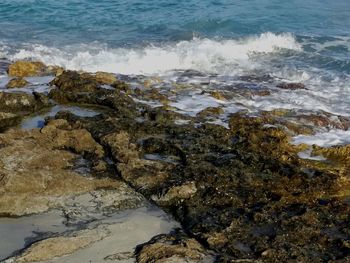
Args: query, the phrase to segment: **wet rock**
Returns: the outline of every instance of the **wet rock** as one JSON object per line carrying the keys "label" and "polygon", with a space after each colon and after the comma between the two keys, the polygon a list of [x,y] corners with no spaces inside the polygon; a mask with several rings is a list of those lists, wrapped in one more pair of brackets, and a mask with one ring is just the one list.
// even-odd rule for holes
{"label": "wet rock", "polygon": [[20,119],[20,116],[17,115],[12,113],[6,112],[0,112],[0,131],[2,131],[7,128],[12,126],[18,123]]}
{"label": "wet rock", "polygon": [[124,132],[118,133],[113,133],[106,136],[102,138],[102,143],[107,146],[110,150],[115,160],[119,162],[118,169],[121,173],[121,176],[135,187],[144,189],[146,191],[158,186],[158,184],[162,183],[167,177],[167,172],[164,165],[160,162],[141,159],[139,157],[139,152],[135,144],[130,143],[130,138],[128,133]]}
{"label": "wet rock", "polygon": [[20,92],[12,93],[4,92],[0,92],[0,109],[1,111],[10,112],[27,112],[25,111],[31,112],[37,109],[39,109],[43,107],[43,105],[40,105],[33,95],[32,95],[28,93]]}
{"label": "wet rock", "polygon": [[213,91],[209,93],[211,94],[210,95],[215,98],[219,100],[226,100],[226,99],[223,93],[219,91]]}
{"label": "wet rock", "polygon": [[220,115],[224,113],[224,110],[220,107],[207,107],[207,108],[201,111],[197,114],[197,117],[201,117],[203,118],[212,116],[216,116]]}
{"label": "wet rock", "polygon": [[26,86],[30,83],[29,82],[25,80],[26,79],[19,77],[21,78],[15,78],[10,80],[6,86],[6,88],[21,88]]}
{"label": "wet rock", "polygon": [[55,86],[59,88],[59,90],[63,91],[72,92],[92,92],[97,90],[99,86],[99,84],[91,75],[86,73],[82,74],[77,73],[79,72],[73,71],[65,71],[54,79],[50,84]]}
{"label": "wet rock", "polygon": [[48,71],[49,71],[55,75],[56,77],[62,74],[65,70],[63,67],[57,66],[50,66],[52,65],[48,66]]}
{"label": "wet rock", "polygon": [[[315,162],[299,159],[298,154],[302,147],[290,145],[291,132],[285,128],[282,118],[295,118],[295,113],[288,111],[278,111],[252,117],[241,112],[230,116],[229,129],[217,125],[204,123],[196,126],[190,123],[183,125],[176,125],[173,119],[184,118],[162,108],[153,109],[137,103],[129,103],[125,92],[105,91],[98,90],[80,93],[74,91],[69,95],[62,93],[70,102],[99,103],[114,110],[92,119],[67,117],[67,123],[57,129],[70,130],[69,126],[88,130],[97,141],[101,142],[105,150],[115,162],[115,167],[122,178],[146,197],[154,201],[181,222],[186,232],[197,242],[213,250],[218,254],[219,262],[249,261],[286,262],[293,260],[303,262],[326,261],[332,259],[346,259],[349,252],[346,241],[350,238],[348,229],[349,219],[349,206],[336,194],[344,194],[341,187],[349,170],[346,165],[341,169],[326,162],[323,167],[316,166]],[[137,252],[139,262],[170,260],[183,262],[190,261],[201,261],[200,257],[190,255],[206,254],[197,248],[188,250],[192,246],[187,244],[188,236],[169,236],[158,238],[140,248]],[[173,156],[178,157],[177,162],[165,161]],[[149,153],[163,158],[146,158]],[[190,120],[200,121],[199,117]]]}
{"label": "wet rock", "polygon": [[143,82],[143,86],[146,88],[151,88],[151,87],[159,84],[162,83],[162,79],[161,79],[158,77],[152,77],[145,79]]}
{"label": "wet rock", "polygon": [[197,188],[196,187],[195,182],[190,182],[184,184],[180,186],[175,186],[169,189],[167,193],[163,196],[159,198],[155,197],[152,197],[153,200],[158,203],[165,204],[165,202],[168,206],[170,203],[177,202],[182,202],[186,199],[190,199],[197,192]]}
{"label": "wet rock", "polygon": [[46,75],[50,73],[47,68],[42,62],[22,61],[17,61],[10,65],[9,64],[8,73],[10,77],[26,77],[41,76]]}
{"label": "wet rock", "polygon": [[291,90],[307,90],[307,89],[304,84],[300,83],[280,83],[282,84],[278,84],[277,87],[282,89]]}
{"label": "wet rock", "polygon": [[78,153],[98,159],[103,156],[103,151],[100,145],[97,144],[86,130],[71,130],[65,121],[61,120],[55,120],[50,123],[42,130],[35,129],[29,132],[18,130],[10,130],[4,134],[0,134],[0,141],[2,146],[0,149],[0,172],[1,176],[0,193],[0,214],[10,216],[17,216],[42,212],[46,211],[51,208],[58,207],[63,203],[66,198],[73,194],[82,194],[96,189],[107,188],[114,188],[118,187],[119,183],[109,179],[94,179],[88,176],[84,177],[72,169]]}
{"label": "wet rock", "polygon": [[149,242],[145,244],[139,246],[136,250],[138,263],[157,262],[194,262],[213,262],[214,260],[213,256],[208,254],[205,250],[200,243],[198,243],[195,239],[187,237],[186,235],[178,231],[168,235],[160,235],[155,237]]}
{"label": "wet rock", "polygon": [[61,237],[55,237],[46,239],[33,245],[26,250],[22,255],[12,259],[17,263],[34,262],[41,262],[50,260],[56,257],[60,257],[65,255],[70,254],[78,250],[86,247],[106,237],[109,233],[105,230],[107,229],[100,228],[92,230],[84,230],[76,232],[72,235],[65,236]]}
{"label": "wet rock", "polygon": [[117,79],[115,75],[111,73],[103,72],[96,72],[94,76],[95,78],[100,84],[111,85],[116,82],[117,82]]}

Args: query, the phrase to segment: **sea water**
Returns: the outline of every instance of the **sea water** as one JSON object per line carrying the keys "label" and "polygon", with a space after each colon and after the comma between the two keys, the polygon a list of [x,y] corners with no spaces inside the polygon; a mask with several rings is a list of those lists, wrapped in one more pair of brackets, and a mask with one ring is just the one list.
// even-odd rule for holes
{"label": "sea water", "polygon": [[[69,69],[91,71],[105,71],[121,74],[155,76],[175,81],[179,71],[193,70],[200,73],[203,78],[219,87],[229,87],[241,76],[268,76],[276,82],[302,82],[308,90],[279,90],[268,96],[245,97],[225,102],[226,108],[237,110],[243,106],[249,109],[270,110],[278,108],[325,112],[346,117],[350,117],[350,0],[292,0],[288,1],[270,0],[179,0],[175,1],[165,0],[59,0],[0,0],[0,57],[11,60],[28,59],[39,60],[47,64],[59,65]],[[191,108],[191,96],[174,103],[181,109]],[[207,96],[200,102],[200,95],[196,95],[198,105],[206,105]],[[195,77],[186,77],[189,83],[197,81]],[[344,133],[330,131],[333,137]],[[195,108],[187,110],[193,113],[201,109]]]}

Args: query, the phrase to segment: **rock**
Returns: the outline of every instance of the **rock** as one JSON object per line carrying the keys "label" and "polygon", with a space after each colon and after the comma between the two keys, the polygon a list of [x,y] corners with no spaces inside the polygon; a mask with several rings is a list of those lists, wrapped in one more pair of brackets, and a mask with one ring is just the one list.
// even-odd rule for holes
{"label": "rock", "polygon": [[180,232],[174,232],[168,235],[160,235],[155,237],[147,243],[139,246],[136,250],[137,258],[137,263],[158,262],[166,263],[177,262],[186,262],[190,263],[199,262],[214,262],[214,257],[206,252],[202,245],[194,239],[188,237],[184,234]]}
{"label": "rock", "polygon": [[169,204],[175,202],[181,202],[186,199],[190,199],[197,192],[197,188],[196,187],[195,182],[189,182],[179,186],[175,186],[169,189],[167,193],[163,196],[161,198],[153,197],[152,198],[155,202],[164,204],[165,203]]}
{"label": "rock", "polygon": [[204,117],[216,116],[220,115],[224,113],[224,110],[220,107],[208,107],[198,113],[196,116],[199,117],[206,118]]}
{"label": "rock", "polygon": [[23,112],[27,111],[31,112],[41,107],[43,105],[38,105],[38,104],[34,96],[30,94],[22,92],[11,93],[5,92],[0,92],[0,109],[1,111],[10,112]]}
{"label": "rock", "polygon": [[30,77],[46,75],[50,73],[47,69],[47,67],[41,62],[22,61],[18,61],[8,66],[8,73],[10,77]]}
{"label": "rock", "polygon": [[55,78],[55,79],[49,84],[54,85],[64,92],[66,91],[71,92],[91,92],[96,91],[99,87],[99,83],[91,75],[86,73],[80,74],[78,72],[74,71],[64,71],[64,72]]}
{"label": "rock", "polygon": [[18,216],[43,212],[61,205],[64,199],[72,195],[77,195],[98,189],[107,188],[112,189],[119,186],[119,182],[108,179],[95,179],[88,176],[82,176],[73,170],[73,165],[79,154],[98,159],[103,158],[103,151],[101,146],[95,142],[87,131],[82,129],[78,130],[71,130],[68,124],[62,120],[56,120],[49,123],[46,127],[41,130],[35,129],[31,131],[10,130],[3,134],[0,134],[0,172],[1,176],[0,193],[0,214],[8,216]]}
{"label": "rock", "polygon": [[60,148],[72,149],[75,153],[82,154],[89,154],[97,157],[98,158],[102,158],[104,154],[103,147],[96,142],[88,131],[84,129],[71,129],[67,121],[59,119],[48,121],[48,125],[41,129],[41,133],[47,135],[52,138],[52,142],[54,143],[55,147]]}
{"label": "rock", "polygon": [[94,76],[98,83],[107,85],[111,85],[116,82],[117,82],[117,79],[115,75],[111,73],[103,72],[96,72]]}
{"label": "rock", "polygon": [[163,164],[159,162],[155,161],[140,159],[138,151],[135,144],[130,143],[130,138],[128,133],[124,132],[118,133],[112,133],[102,138],[102,143],[107,146],[110,150],[115,160],[119,162],[118,168],[120,171],[123,178],[132,185],[137,188],[141,187],[146,190],[154,188],[158,186],[158,184],[166,180],[167,176],[167,172]]}
{"label": "rock", "polygon": [[210,95],[215,98],[219,100],[226,100],[226,99],[222,92],[218,91],[213,91],[209,93],[211,94]]}
{"label": "rock", "polygon": [[16,124],[20,120],[20,116],[17,115],[12,113],[6,112],[0,112],[0,131],[2,131],[7,128]]}
{"label": "rock", "polygon": [[21,88],[28,85],[29,83],[28,81],[23,78],[19,77],[20,78],[15,78],[10,80],[6,86],[6,88]]}
{"label": "rock", "polygon": [[278,84],[277,87],[282,89],[291,90],[307,90],[307,89],[304,84],[300,83],[280,83],[282,84]]}
{"label": "rock", "polygon": [[59,66],[55,66],[49,65],[47,68],[49,72],[53,73],[56,77],[62,74],[65,70],[64,68]]}
{"label": "rock", "polygon": [[34,244],[27,249],[22,255],[15,258],[14,259],[16,263],[37,262],[41,262],[50,260],[54,258],[63,256],[74,252],[78,250],[86,247],[104,238],[108,235],[107,230],[102,228],[98,228],[93,230],[85,230],[79,231],[71,235],[66,236],[49,238]]}

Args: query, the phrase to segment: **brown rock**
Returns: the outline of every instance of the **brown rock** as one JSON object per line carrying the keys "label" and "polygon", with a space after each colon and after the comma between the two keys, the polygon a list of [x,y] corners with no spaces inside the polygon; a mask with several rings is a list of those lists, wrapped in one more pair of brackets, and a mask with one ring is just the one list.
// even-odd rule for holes
{"label": "brown rock", "polygon": [[6,88],[21,88],[29,84],[29,82],[23,78],[19,77],[20,78],[15,78],[10,80],[6,86]]}
{"label": "brown rock", "polygon": [[83,176],[71,169],[75,161],[79,156],[75,153],[87,153],[97,158],[102,157],[103,153],[101,146],[97,144],[86,130],[70,130],[62,120],[58,120],[47,125],[42,131],[35,129],[31,131],[11,130],[0,135],[0,172],[1,176],[0,191],[0,214],[5,215],[18,216],[35,213],[43,212],[51,208],[58,207],[63,202],[64,198],[102,188],[116,188],[120,183],[109,179],[95,179],[88,176]]}
{"label": "brown rock", "polygon": [[211,94],[210,95],[215,98],[219,100],[226,100],[225,96],[220,92],[218,91],[213,91],[209,93]]}
{"label": "brown rock", "polygon": [[177,262],[213,262],[213,258],[206,253],[204,248],[195,239],[182,236],[179,237],[175,236],[177,234],[171,234],[169,235],[161,235],[154,238],[147,244],[143,245],[138,253],[137,258],[137,263],[156,262],[160,262],[164,263]]}
{"label": "brown rock", "polygon": [[162,203],[167,202],[167,203],[175,201],[182,201],[186,199],[190,199],[197,191],[196,187],[195,182],[189,182],[179,186],[175,186],[169,189],[169,190],[165,195],[160,198],[153,197],[153,200],[157,202],[157,203],[161,202]]}
{"label": "brown rock", "polygon": [[99,83],[94,78],[94,77],[87,73],[85,73],[79,74],[78,72],[74,71],[64,71],[64,72],[55,78],[50,84],[55,86],[59,88],[59,90],[63,91],[74,92],[72,91],[79,92],[92,92],[97,90],[99,86]]}
{"label": "brown rock", "polygon": [[49,73],[46,66],[41,62],[21,61],[17,61],[9,66],[8,71],[9,76],[14,77],[26,77],[41,76]]}
{"label": "brown rock", "polygon": [[207,107],[207,108],[201,111],[197,114],[197,117],[205,117],[203,118],[207,117],[212,116],[217,116],[224,113],[224,110],[222,108],[218,107]]}
{"label": "brown rock", "polygon": [[72,253],[104,238],[107,236],[106,230],[101,228],[99,229],[89,230],[85,230],[79,231],[70,236],[66,236],[49,238],[34,244],[30,247],[20,256],[15,259],[17,263],[34,262],[39,262],[51,260],[56,257],[60,257]]}
{"label": "brown rock", "polygon": [[117,81],[117,79],[115,75],[111,73],[103,72],[96,72],[94,76],[95,76],[95,78],[100,84],[111,85]]}

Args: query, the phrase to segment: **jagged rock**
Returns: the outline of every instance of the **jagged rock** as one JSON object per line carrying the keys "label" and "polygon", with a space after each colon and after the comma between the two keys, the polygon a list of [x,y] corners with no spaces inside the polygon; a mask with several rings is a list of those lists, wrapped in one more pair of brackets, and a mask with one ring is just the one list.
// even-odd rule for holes
{"label": "jagged rock", "polygon": [[119,186],[119,182],[108,179],[94,179],[88,176],[84,177],[73,170],[74,162],[78,157],[77,153],[96,159],[101,159],[103,155],[103,150],[101,146],[95,142],[87,131],[82,129],[78,130],[73,129],[63,120],[54,120],[41,130],[35,129],[31,131],[10,130],[3,134],[0,134],[0,172],[1,177],[0,190],[0,214],[5,215],[17,216],[43,212],[51,208],[60,206],[65,198],[73,194],[79,194],[102,188],[115,188]]}
{"label": "jagged rock", "polygon": [[214,262],[214,257],[206,252],[206,251],[199,242],[192,238],[187,237],[186,235],[178,231],[177,231],[168,235],[160,235],[155,237],[147,243],[139,246],[136,250],[137,258],[137,263],[158,262],[166,263],[177,262],[186,262],[190,263],[199,262]]}
{"label": "jagged rock", "polygon": [[94,76],[95,78],[100,84],[111,85],[116,82],[117,82],[117,78],[116,78],[115,74],[104,72],[96,72]]}
{"label": "jagged rock", "polygon": [[50,73],[47,68],[42,62],[22,61],[17,61],[10,65],[9,64],[8,73],[10,77],[29,77],[46,75]]}
{"label": "jagged rock", "polygon": [[20,117],[20,116],[17,115],[12,113],[6,112],[0,112],[0,131],[6,128],[14,125],[19,121]]}
{"label": "jagged rock", "polygon": [[197,188],[196,187],[195,182],[189,182],[179,186],[175,186],[169,189],[167,193],[163,196],[159,198],[155,197],[152,197],[152,201],[153,200],[158,203],[165,204],[170,204],[174,202],[181,202],[185,200],[186,199],[190,199],[197,192]]}
{"label": "jagged rock", "polygon": [[0,109],[1,111],[10,112],[18,112],[33,111],[36,109],[41,108],[39,107],[43,105],[38,105],[36,100],[34,96],[30,94],[22,92],[11,93],[5,92],[0,92]]}
{"label": "jagged rock", "polygon": [[55,79],[49,84],[54,85],[64,92],[92,92],[97,90],[99,86],[99,84],[91,75],[86,73],[82,74],[77,73],[79,72],[73,71],[64,71],[64,72],[55,78]]}
{"label": "jagged rock", "polygon": [[15,78],[10,80],[6,86],[6,88],[21,88],[26,86],[30,83],[28,81],[23,78],[19,77],[20,78]]}
{"label": "jagged rock", "polygon": [[57,66],[48,66],[48,70],[53,73],[56,77],[61,75],[65,70],[63,67]]}

